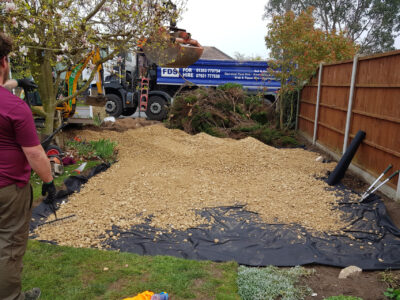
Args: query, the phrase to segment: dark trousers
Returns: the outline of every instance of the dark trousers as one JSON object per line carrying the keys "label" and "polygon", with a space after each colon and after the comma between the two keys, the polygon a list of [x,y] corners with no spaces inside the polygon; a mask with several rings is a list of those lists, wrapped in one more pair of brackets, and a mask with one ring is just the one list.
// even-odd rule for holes
{"label": "dark trousers", "polygon": [[12,185],[0,189],[0,300],[21,300],[25,297],[21,291],[22,260],[26,249],[29,231],[29,224],[31,216],[32,202],[32,194],[29,183],[22,188]]}

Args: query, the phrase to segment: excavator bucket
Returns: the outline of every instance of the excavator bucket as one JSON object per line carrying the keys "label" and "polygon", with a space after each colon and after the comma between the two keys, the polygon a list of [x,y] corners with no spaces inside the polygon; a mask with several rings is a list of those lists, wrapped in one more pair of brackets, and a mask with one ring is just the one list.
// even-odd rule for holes
{"label": "excavator bucket", "polygon": [[147,58],[152,62],[156,64],[161,67],[178,68],[184,68],[189,66],[195,63],[201,56],[204,50],[204,47],[198,47],[190,45],[180,44],[175,44],[177,45],[170,46],[163,50],[160,50],[153,47],[144,47],[143,50]]}
{"label": "excavator bucket", "polygon": [[204,50],[204,49],[197,41],[192,39],[189,33],[182,29],[175,28],[174,31],[169,33],[165,30],[161,31],[158,37],[150,39],[144,43],[142,47],[143,51],[147,58],[147,59],[161,67],[180,68],[184,68],[189,66],[196,62],[201,56]]}

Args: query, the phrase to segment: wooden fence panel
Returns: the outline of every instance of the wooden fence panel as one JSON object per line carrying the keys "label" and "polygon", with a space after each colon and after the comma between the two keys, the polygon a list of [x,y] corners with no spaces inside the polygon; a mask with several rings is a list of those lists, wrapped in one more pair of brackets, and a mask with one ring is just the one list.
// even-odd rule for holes
{"label": "wooden fence panel", "polygon": [[[376,178],[389,164],[393,164],[393,170],[400,169],[400,50],[382,54],[359,58],[357,64],[353,97],[352,102],[348,137],[349,135],[348,145],[359,129],[366,132],[366,137],[356,154],[352,163]],[[353,60],[331,64],[323,65],[322,71],[321,90],[316,136],[316,142],[341,155],[345,141],[346,123],[349,104],[349,99],[353,66]],[[318,82],[318,72],[303,90],[300,97],[299,120],[298,130],[313,138]],[[389,185],[396,191],[399,180],[393,180]]]}
{"label": "wooden fence panel", "polygon": [[350,83],[351,76],[352,72],[352,62],[346,62],[348,63],[334,64],[324,65],[323,70],[322,83],[325,84],[346,85],[349,85]]}

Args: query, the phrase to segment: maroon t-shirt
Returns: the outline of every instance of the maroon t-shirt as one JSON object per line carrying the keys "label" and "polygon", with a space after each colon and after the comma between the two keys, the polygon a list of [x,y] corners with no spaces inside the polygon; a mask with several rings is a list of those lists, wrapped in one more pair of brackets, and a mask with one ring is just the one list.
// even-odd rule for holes
{"label": "maroon t-shirt", "polygon": [[30,108],[25,102],[11,93],[6,89],[0,86],[0,188],[13,184],[17,184],[21,188],[29,182],[31,169],[29,164],[23,152],[21,147],[31,147],[39,145],[40,143]]}

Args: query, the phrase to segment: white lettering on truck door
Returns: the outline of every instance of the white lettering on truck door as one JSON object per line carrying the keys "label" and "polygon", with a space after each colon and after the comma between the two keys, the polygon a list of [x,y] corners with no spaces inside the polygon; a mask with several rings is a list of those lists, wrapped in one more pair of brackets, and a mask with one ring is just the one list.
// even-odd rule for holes
{"label": "white lettering on truck door", "polygon": [[174,68],[161,68],[161,77],[174,77],[178,78],[179,76],[179,74],[178,69]]}

